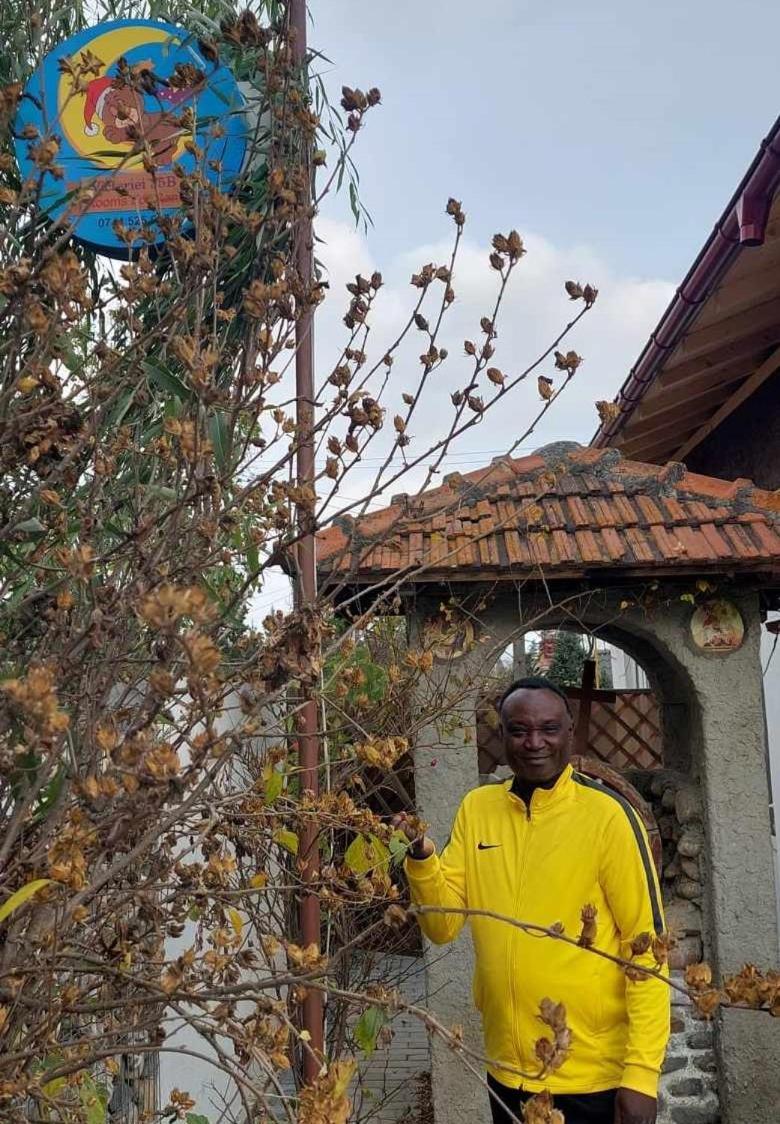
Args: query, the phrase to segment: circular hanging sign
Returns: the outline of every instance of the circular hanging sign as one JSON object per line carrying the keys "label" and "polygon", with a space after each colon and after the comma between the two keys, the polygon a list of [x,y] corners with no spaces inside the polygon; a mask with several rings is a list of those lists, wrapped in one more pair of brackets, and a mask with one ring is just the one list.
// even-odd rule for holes
{"label": "circular hanging sign", "polygon": [[694,642],[701,650],[713,652],[729,652],[738,649],[743,642],[745,630],[744,621],[738,607],[726,599],[718,599],[704,603],[696,608],[691,619],[691,631]]}
{"label": "circular hanging sign", "polygon": [[65,216],[73,225],[75,237],[97,252],[127,259],[128,244],[113,229],[116,222],[131,230],[149,227],[165,240],[156,218],[174,214],[181,208],[180,179],[173,168],[192,174],[197,170],[223,192],[231,188],[244,163],[247,141],[244,100],[230,71],[217,61],[207,61],[191,34],[167,23],[148,20],[119,20],[82,31],[52,50],[27,82],[15,124],[17,157],[23,179],[41,175],[29,152],[35,144],[31,127],[41,136],[53,133],[61,141],[56,161],[63,173],[60,179],[46,170],[39,204],[52,220]]}
{"label": "circular hanging sign", "polygon": [[471,650],[475,642],[475,630],[471,619],[452,613],[443,613],[428,621],[424,634],[425,643],[429,646],[435,659],[444,661],[458,659]]}

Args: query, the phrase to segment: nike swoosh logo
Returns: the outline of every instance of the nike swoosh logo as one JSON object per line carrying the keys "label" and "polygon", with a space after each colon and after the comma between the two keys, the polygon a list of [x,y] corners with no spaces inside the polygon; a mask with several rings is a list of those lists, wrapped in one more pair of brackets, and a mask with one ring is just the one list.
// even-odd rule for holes
{"label": "nike swoosh logo", "polygon": [[478,846],[478,850],[492,849],[502,846],[499,844],[488,844],[480,842],[479,841]]}

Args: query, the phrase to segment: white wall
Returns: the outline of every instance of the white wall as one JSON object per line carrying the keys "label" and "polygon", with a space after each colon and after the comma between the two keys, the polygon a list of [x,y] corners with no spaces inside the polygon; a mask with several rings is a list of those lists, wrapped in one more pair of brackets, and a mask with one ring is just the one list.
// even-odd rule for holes
{"label": "white wall", "polygon": [[[780,640],[772,656],[772,650],[775,640],[774,636],[764,630],[762,637],[762,664],[766,669],[764,677],[764,689],[772,789],[775,814],[775,834],[773,838],[773,844],[775,852],[776,890],[778,901],[778,915],[780,919],[780,857],[778,853],[777,833],[780,816]],[[771,614],[769,619],[778,619],[778,614]]]}

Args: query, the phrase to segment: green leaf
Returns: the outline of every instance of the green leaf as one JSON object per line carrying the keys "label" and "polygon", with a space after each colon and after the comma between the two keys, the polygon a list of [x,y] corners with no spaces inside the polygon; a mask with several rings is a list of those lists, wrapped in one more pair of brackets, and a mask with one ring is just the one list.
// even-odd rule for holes
{"label": "green leaf", "polygon": [[105,1086],[96,1082],[90,1075],[86,1075],[81,1083],[79,1093],[81,1103],[84,1113],[85,1124],[105,1124],[109,1097]]}
{"label": "green leaf", "polygon": [[205,1115],[197,1113],[186,1113],[186,1124],[211,1124]]}
{"label": "green leaf", "polygon": [[398,831],[394,833],[389,842],[389,851],[394,864],[398,864],[405,858],[410,844],[409,840],[403,832]]}
{"label": "green leaf", "polygon": [[265,782],[264,792],[265,802],[269,804],[273,803],[282,792],[284,779],[283,774],[274,768]]}
{"label": "green leaf", "polygon": [[120,398],[110,415],[106,427],[109,431],[119,427],[132,404],[133,404],[136,392],[135,389],[127,389]]}
{"label": "green leaf", "polygon": [[345,852],[344,860],[346,864],[354,873],[362,874],[379,867],[387,868],[390,861],[391,853],[382,841],[372,834],[368,836],[359,835],[354,839]]}
{"label": "green leaf", "polygon": [[260,572],[259,554],[257,544],[253,544],[247,545],[246,552],[247,569],[252,577]]}
{"label": "green leaf", "polygon": [[356,225],[358,225],[360,221],[360,209],[357,188],[355,182],[351,180],[349,184],[349,197],[351,210],[355,219]]}
{"label": "green leaf", "polygon": [[695,604],[695,599],[693,594],[689,593],[685,593],[680,596],[680,600],[691,604]]}
{"label": "green leaf", "polygon": [[273,839],[282,847],[293,855],[297,855],[299,848],[299,839],[297,834],[291,831],[283,829],[279,829],[273,833]]}
{"label": "green leaf", "polygon": [[37,517],[32,517],[21,522],[15,525],[13,529],[15,533],[32,534],[37,535],[47,533],[47,528]]}
{"label": "green leaf", "polygon": [[361,1050],[369,1057],[375,1051],[379,1034],[388,1021],[382,1009],[374,1007],[369,1007],[362,1014],[355,1025],[354,1032],[355,1041]]}
{"label": "green leaf", "polygon": [[228,467],[229,447],[229,436],[224,414],[216,411],[209,423],[209,434],[214,450],[214,454],[217,465],[222,471]]}
{"label": "green leaf", "polygon": [[159,388],[173,394],[182,401],[192,399],[192,393],[178,377],[169,371],[147,361],[142,361],[141,366],[150,381]]}
{"label": "green leaf", "polygon": [[66,774],[64,766],[59,766],[53,778],[44,787],[33,814],[34,822],[42,822],[57,802],[62,792]]}
{"label": "green leaf", "polygon": [[26,884],[9,897],[0,907],[0,922],[3,921],[43,888],[51,882],[51,879],[36,879]]}
{"label": "green leaf", "polygon": [[144,486],[149,495],[162,499],[168,502],[173,502],[179,497],[175,489],[165,485],[155,484],[148,484]]}

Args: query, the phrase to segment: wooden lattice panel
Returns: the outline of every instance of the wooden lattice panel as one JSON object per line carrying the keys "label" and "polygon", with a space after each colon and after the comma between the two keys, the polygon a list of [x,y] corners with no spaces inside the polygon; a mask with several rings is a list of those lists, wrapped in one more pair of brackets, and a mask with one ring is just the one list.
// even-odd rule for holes
{"label": "wooden lattice panel", "polygon": [[[587,752],[618,771],[633,768],[652,769],[663,767],[663,746],[660,713],[655,695],[650,690],[620,690],[614,692],[614,701],[592,700]],[[577,707],[577,701],[572,699],[573,707]]]}

